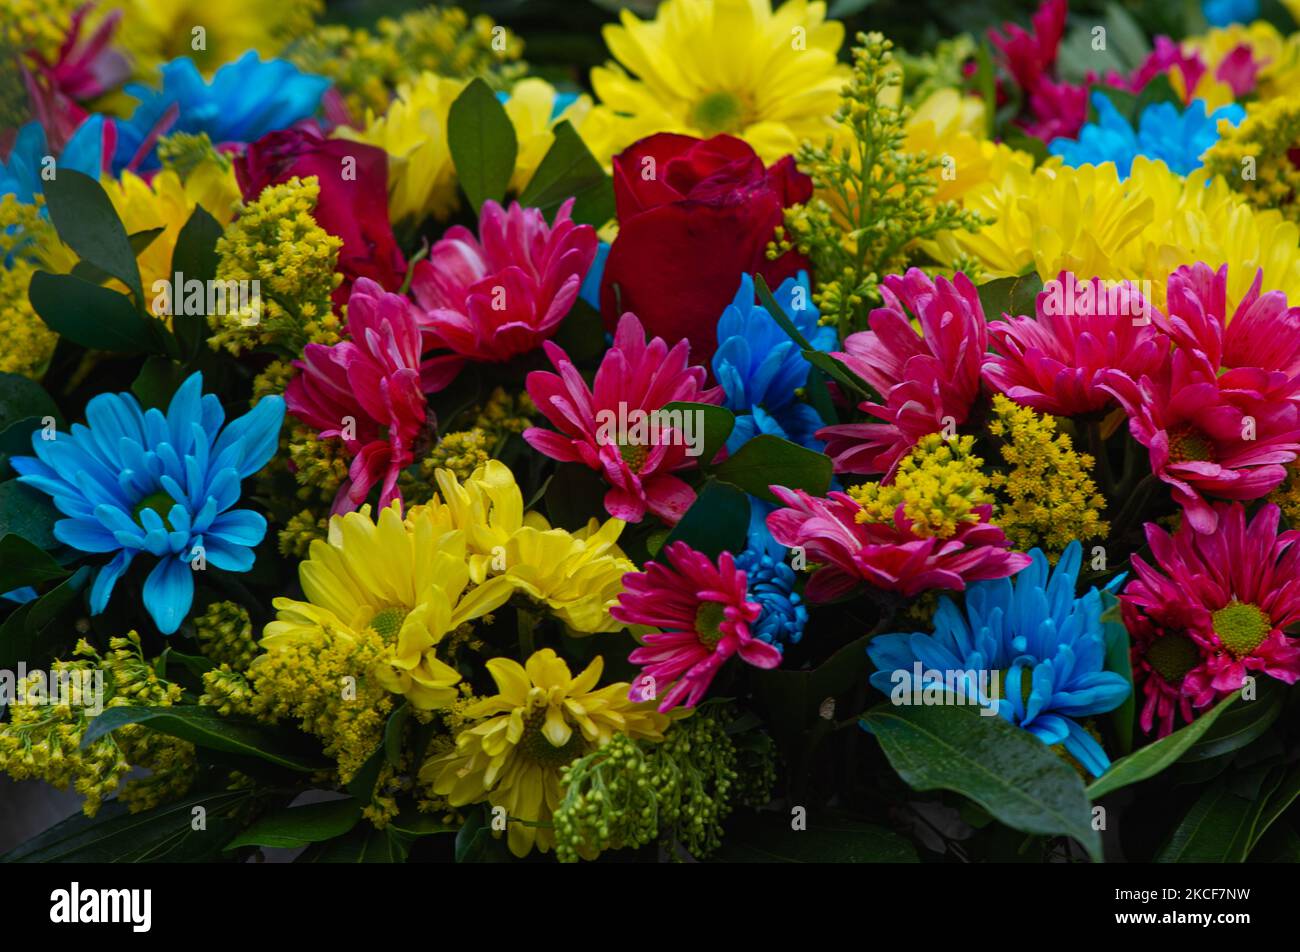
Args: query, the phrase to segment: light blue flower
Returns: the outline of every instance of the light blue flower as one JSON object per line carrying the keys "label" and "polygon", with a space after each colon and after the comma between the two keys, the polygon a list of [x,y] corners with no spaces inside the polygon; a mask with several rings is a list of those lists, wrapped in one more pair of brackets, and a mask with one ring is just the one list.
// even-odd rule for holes
{"label": "light blue flower", "polygon": [[1203,0],[1202,11],[1208,23],[1214,27],[1226,27],[1234,23],[1250,23],[1259,18],[1260,8],[1259,0]]}
{"label": "light blue flower", "polygon": [[736,566],[747,574],[747,598],[760,604],[763,610],[759,617],[749,628],[755,636],[781,650],[787,645],[800,642],[808,617],[807,608],[795,590],[797,578],[794,572],[781,558],[751,547],[736,558]]}
{"label": "light blue flower", "polygon": [[[1076,541],[1067,547],[1053,573],[1042,551],[1031,551],[1032,563],[1011,579],[972,583],[965,592],[965,615],[948,596],[942,597],[934,617],[934,633],[888,634],[873,639],[866,650],[878,670],[869,681],[888,695],[898,683],[896,672],[906,672],[908,685],[917,662],[922,666],[924,682],[954,677],[966,699],[990,708],[995,698],[999,715],[1051,745],[1060,744],[1096,777],[1110,766],[1103,748],[1075,720],[1116,709],[1132,691],[1124,676],[1105,669],[1106,648],[1100,591],[1094,588],[1079,598],[1075,594],[1083,547]],[[1109,583],[1108,590],[1122,582],[1122,576]],[[923,685],[912,685],[908,690],[919,691]]]}
{"label": "light blue flower", "polygon": [[205,81],[192,61],[184,57],[162,65],[162,89],[155,89],[137,84],[128,85],[125,91],[140,101],[129,121],[119,123],[114,167],[147,170],[159,167],[154,145],[158,136],[176,132],[207,133],[213,143],[252,142],[271,131],[282,129],[315,114],[330,83],[326,78],[304,73],[288,61],[277,59],[262,62],[255,51],[249,51],[236,61],[219,67],[210,82]]}
{"label": "light blue flower", "polygon": [[595,310],[600,311],[600,289],[606,262],[611,246],[609,242],[599,241],[597,248],[596,255],[590,268],[584,279],[579,291],[579,297]]}
{"label": "light blue flower", "polygon": [[[42,174],[47,156],[51,155],[45,130],[39,122],[34,121],[21,126],[7,161],[0,161],[0,196],[13,193],[21,203],[30,203],[44,192],[44,179]],[[93,115],[86,118],[78,127],[57,157],[54,165],[55,175],[60,170],[71,169],[98,179],[102,169],[104,146],[105,116]]]}
{"label": "light blue flower", "polygon": [[217,396],[202,393],[202,374],[194,373],[177,390],[166,413],[154,408],[144,411],[131,393],[97,395],[86,405],[87,426],[78,424],[46,441],[38,431],[31,440],[37,457],[12,457],[10,462],[22,481],[50,495],[64,517],[54,524],[55,539],[84,553],[113,553],[113,558],[99,570],[90,595],[92,614],[104,611],[115,584],[139,554],[159,559],[143,585],[144,605],[163,634],[174,633],[191,607],[194,585],[191,563],[234,572],[247,572],[254,563],[253,549],[265,536],[266,520],[255,511],[231,508],[239,501],[241,481],[261,469],[275,452],[285,409],[281,396],[264,397],[251,411],[222,427],[225,415]]}
{"label": "light blue flower", "polygon": [[1204,100],[1194,100],[1181,114],[1176,104],[1165,102],[1152,104],[1143,109],[1136,132],[1104,93],[1094,92],[1092,98],[1099,122],[1084,125],[1077,139],[1055,138],[1048,146],[1050,152],[1061,157],[1069,166],[1094,165],[1113,161],[1121,178],[1128,178],[1134,158],[1139,155],[1162,161],[1173,171],[1183,176],[1201,167],[1201,155],[1218,142],[1218,120],[1226,119],[1235,126],[1245,118],[1245,110],[1236,103],[1224,106],[1207,115]]}

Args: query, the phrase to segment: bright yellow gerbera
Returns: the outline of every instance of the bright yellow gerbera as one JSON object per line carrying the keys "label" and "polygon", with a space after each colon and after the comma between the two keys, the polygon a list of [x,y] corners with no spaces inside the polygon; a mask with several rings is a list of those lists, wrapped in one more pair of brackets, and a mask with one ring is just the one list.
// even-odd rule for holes
{"label": "bright yellow gerbera", "polygon": [[615,63],[593,69],[591,79],[602,109],[619,119],[621,146],[652,132],[667,131],[707,137],[726,132],[746,139],[767,163],[794,152],[802,140],[811,139],[820,144],[829,130],[848,71],[836,58],[844,37],[843,24],[827,20],[825,3],[789,0],[773,12],[770,0],[668,0],[659,7],[654,20],[642,22],[626,9],[621,12],[621,25],[607,25],[602,33]]}
{"label": "bright yellow gerbera", "polygon": [[629,683],[616,683],[596,690],[604,666],[599,656],[578,676],[573,677],[567,664],[549,648],[535,652],[523,666],[508,658],[495,658],[486,663],[499,691],[467,708],[464,715],[479,722],[460,731],[453,751],[425,762],[418,778],[457,807],[485,800],[507,812],[507,843],[514,856],[525,857],[535,846],[545,853],[555,845],[550,820],[561,800],[560,769],[590,751],[607,745],[617,732],[639,739],[661,740],[670,718],[653,710],[653,702],[629,702]]}
{"label": "bright yellow gerbera", "polygon": [[1072,168],[1052,159],[1033,171],[1012,163],[1003,178],[974,187],[963,198],[964,207],[985,213],[994,221],[975,233],[955,233],[929,248],[942,260],[953,261],[963,255],[975,258],[987,279],[1017,275],[1033,269],[1046,281],[1064,270],[1111,280],[1148,280],[1155,305],[1163,307],[1167,276],[1179,266],[1202,261],[1214,267],[1229,264],[1228,293],[1232,307],[1246,293],[1258,269],[1263,269],[1263,291],[1280,290],[1290,297],[1300,297],[1300,256],[1296,252],[1300,229],[1273,210],[1257,211],[1221,179],[1211,180],[1204,168],[1184,178],[1161,163],[1138,156],[1128,179],[1121,182],[1113,164]]}
{"label": "bright yellow gerbera", "polygon": [[327,541],[314,541],[298,572],[306,600],[274,599],[278,619],[266,627],[261,645],[271,653],[280,642],[304,638],[353,639],[368,629],[378,634],[391,649],[371,673],[387,690],[404,695],[413,706],[425,710],[448,706],[456,697],[460,674],[436,656],[437,645],[455,628],[495,610],[509,598],[514,588],[506,579],[489,579],[466,592],[470,579],[466,562],[465,533],[449,530],[429,509],[402,517],[397,503],[381,512],[377,523],[370,518],[369,508],[331,519]]}
{"label": "bright yellow gerbera", "polygon": [[622,577],[636,568],[616,545],[625,523],[612,517],[602,524],[593,518],[584,529],[572,533],[552,526],[536,511],[525,512],[522,497],[510,468],[491,459],[462,484],[449,470],[441,469],[435,473],[439,491],[427,506],[412,507],[412,514],[427,511],[435,521],[466,532],[470,578],[476,582],[499,577],[546,607],[577,634],[615,631],[625,627],[608,614],[622,590]]}
{"label": "bright yellow gerbera", "polygon": [[905,147],[907,153],[922,153],[943,159],[944,164],[931,173],[938,186],[932,201],[941,202],[958,199],[976,186],[991,180],[999,180],[1006,175],[1008,166],[1013,164],[1032,169],[1033,156],[1000,143],[994,143],[985,138],[984,104],[979,98],[961,95],[956,89],[944,88],[932,93],[907,117]]}
{"label": "bright yellow gerbera", "polygon": [[187,174],[184,180],[173,170],[162,170],[149,182],[128,171],[118,180],[105,176],[102,183],[128,234],[160,228],[164,229],[138,257],[143,287],[148,294],[155,280],[172,280],[171,259],[180,230],[188,220],[196,205],[201,205],[223,227],[233,219],[240,193],[233,169],[211,160],[199,164]]}

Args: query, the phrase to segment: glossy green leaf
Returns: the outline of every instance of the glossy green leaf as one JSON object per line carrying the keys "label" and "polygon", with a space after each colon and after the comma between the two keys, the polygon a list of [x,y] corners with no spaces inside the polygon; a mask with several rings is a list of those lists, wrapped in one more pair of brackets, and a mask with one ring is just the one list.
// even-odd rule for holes
{"label": "glossy green leaf", "polygon": [[558,123],[554,130],[554,142],[520,196],[521,205],[540,208],[549,219],[565,200],[574,198],[572,217],[575,222],[600,227],[614,217],[615,210],[612,181],[568,120]]}
{"label": "glossy green leaf", "polygon": [[771,434],[761,434],[749,440],[733,455],[718,465],[713,472],[716,478],[732,484],[753,495],[772,503],[780,503],[769,487],[775,484],[790,489],[802,489],[815,496],[825,495],[829,487],[833,469],[832,460],[827,456]]}
{"label": "glossy green leaf", "polygon": [[277,848],[295,848],[341,836],[351,830],[361,817],[362,803],[350,797],[322,802],[283,808],[261,817],[225,845],[225,851],[244,846],[259,846]]}
{"label": "glossy green leaf", "polygon": [[476,214],[487,199],[500,202],[504,197],[513,172],[517,153],[517,140],[513,125],[492,89],[479,77],[470,82],[451,105],[448,120],[448,143],[460,185]]}
{"label": "glossy green leaf", "polygon": [[38,271],[33,275],[29,288],[29,297],[36,312],[49,327],[71,341],[86,348],[123,353],[136,353],[161,350],[161,344],[150,326],[124,295],[73,276]]}

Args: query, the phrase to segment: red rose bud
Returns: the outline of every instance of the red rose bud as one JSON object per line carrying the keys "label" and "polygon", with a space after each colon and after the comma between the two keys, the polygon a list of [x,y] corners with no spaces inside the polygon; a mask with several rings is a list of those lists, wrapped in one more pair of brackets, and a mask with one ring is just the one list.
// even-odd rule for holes
{"label": "red rose bud", "polygon": [[706,365],[717,347],[716,322],[735,295],[743,273],[759,272],[772,287],[810,265],[803,256],[790,252],[771,262],[765,252],[786,206],[809,201],[813,184],[787,156],[767,169],[748,143],[724,134],[706,140],[664,132],[641,140],[613,158],[613,177],[619,233],[608,254],[601,289],[601,307],[606,327],[611,330],[622,312],[636,313],[652,336],[660,336],[670,344],[682,339],[689,339],[692,357]]}
{"label": "red rose bud", "polygon": [[352,141],[326,138],[314,122],[302,122],[293,127],[269,133],[253,143],[234,161],[236,176],[245,202],[255,199],[268,185],[280,184],[293,177],[316,176],[321,191],[314,218],[325,231],[343,240],[338,266],[345,279],[333,296],[336,303],[346,303],[355,279],[368,277],[389,291],[397,291],[405,279],[406,261],[394,237],[388,215],[387,190],[387,154],[380,148]]}

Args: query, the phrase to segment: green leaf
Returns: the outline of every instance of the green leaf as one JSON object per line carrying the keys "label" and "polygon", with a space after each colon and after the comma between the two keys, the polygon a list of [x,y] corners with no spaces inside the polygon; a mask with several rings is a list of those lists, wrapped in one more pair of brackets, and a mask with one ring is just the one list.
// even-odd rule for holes
{"label": "green leaf", "polygon": [[1112,592],[1102,590],[1101,595],[1103,610],[1101,619],[1106,648],[1105,669],[1121,674],[1130,685],[1130,693],[1123,703],[1109,714],[1120,749],[1125,755],[1131,751],[1136,707],[1131,666],[1131,647],[1129,634],[1120,617],[1118,600]]}
{"label": "green leaf", "polygon": [[600,227],[614,217],[615,209],[612,181],[568,120],[559,123],[554,130],[554,141],[519,198],[521,205],[539,208],[549,216],[569,197],[576,199],[571,216],[575,222]]}
{"label": "green leaf", "polygon": [[1005,315],[1019,316],[1024,315],[1034,316],[1036,297],[1043,289],[1043,282],[1035,272],[1027,275],[999,278],[978,287],[977,291],[986,320],[996,320]]}
{"label": "green leaf", "polygon": [[[193,278],[205,281],[213,280],[216,276],[219,257],[216,250],[217,241],[222,235],[222,226],[200,205],[196,205],[191,215],[179,232],[171,263],[172,274],[181,273],[186,281]],[[201,316],[181,316],[173,318],[173,332],[178,340],[181,354],[187,359],[193,358],[208,333],[207,321]]]}
{"label": "green leaf", "polygon": [[504,834],[494,835],[489,825],[487,807],[470,814],[457,834],[454,849],[454,858],[456,863],[486,863],[509,862],[511,858]]}
{"label": "green leaf", "polygon": [[690,433],[692,437],[700,436],[702,440],[697,460],[700,466],[707,466],[712,462],[732,432],[735,422],[734,413],[724,407],[707,404],[688,402],[672,402],[664,406],[661,412],[680,411],[684,414],[697,414],[692,418],[702,425],[693,424]]}
{"label": "green leaf", "polygon": [[563,349],[574,363],[580,366],[597,363],[605,352],[605,331],[602,317],[599,311],[578,297],[570,311],[563,319],[554,338],[555,343]]}
{"label": "green leaf", "polygon": [[1151,51],[1145,32],[1125,9],[1117,3],[1109,3],[1106,8],[1104,23],[1106,29],[1107,45],[1116,52],[1124,67],[1123,71],[1127,73],[1141,66]]}
{"label": "green leaf", "polygon": [[45,183],[44,194],[51,218],[61,239],[84,261],[121,281],[134,294],[137,307],[143,307],[143,292],[134,250],[126,232],[106,192],[95,179],[70,169],[62,169],[53,180]]}
{"label": "green leaf", "polygon": [[486,200],[502,201],[512,176],[517,153],[517,142],[514,127],[504,109],[489,86],[479,77],[470,82],[451,105],[448,120],[448,143],[460,185],[477,214]]}
{"label": "green leaf", "polygon": [[1243,862],[1256,839],[1256,830],[1270,798],[1282,782],[1281,768],[1258,767],[1235,776],[1230,774],[1219,778],[1198,800],[1171,835],[1168,842],[1157,858],[1158,862],[1170,863],[1227,862]]}
{"label": "green leaf", "polygon": [[789,814],[760,813],[728,825],[722,849],[712,859],[719,862],[757,863],[917,863],[919,859],[912,843],[887,828],[833,815],[825,817],[808,816],[806,829],[792,830]]}
{"label": "green leaf", "polygon": [[0,537],[0,593],[30,585],[36,585],[49,581],[66,578],[69,573],[44,551],[27,539],[14,533],[8,533]]}
{"label": "green leaf", "polygon": [[417,837],[446,833],[454,833],[459,831],[460,825],[445,823],[439,815],[409,810],[403,810],[397,817],[390,821],[389,828],[406,836]]}
{"label": "green leaf", "polygon": [[1092,782],[1088,788],[1088,796],[1094,801],[1114,791],[1155,776],[1174,763],[1213,726],[1214,722],[1241,695],[1237,692],[1225,698],[1190,724],[1114,762],[1103,776]]}
{"label": "green leaf", "polygon": [[157,408],[166,412],[173,396],[188,375],[186,368],[166,357],[151,354],[144,362],[139,373],[131,385],[131,391],[139,400],[144,409]]}
{"label": "green leaf", "polygon": [[152,329],[127,298],[119,293],[71,275],[52,274],[38,270],[32,277],[29,288],[29,297],[36,312],[51,329],[75,343],[87,348],[123,353],[149,352],[161,349]]}
{"label": "green leaf", "polygon": [[1185,762],[1207,760],[1241,749],[1262,735],[1280,717],[1287,693],[1285,686],[1270,678],[1256,678],[1257,695],[1253,701],[1244,701],[1221,716],[1199,740],[1186,750],[1181,759]]}
{"label": "green leaf", "polygon": [[387,829],[383,830],[375,829],[370,823],[361,823],[341,837],[311,845],[295,862],[334,863],[402,863],[406,861],[407,849],[401,836]]}
{"label": "green leaf", "polygon": [[1269,796],[1256,824],[1248,849],[1248,854],[1253,852],[1273,824],[1284,815],[1291,805],[1300,795],[1300,767],[1292,766],[1284,775],[1280,783]]}
{"label": "green leaf", "polygon": [[[31,418],[54,417],[57,423],[63,420],[53,399],[40,384],[24,376],[8,373],[0,373],[0,434],[17,423]],[[26,446],[26,451],[31,452],[30,441]]]}
{"label": "green leaf", "polygon": [[810,670],[782,668],[755,671],[751,674],[754,694],[759,703],[772,735],[789,759],[802,755],[808,748],[808,730],[819,723],[821,705],[828,698],[839,700],[867,680],[869,668],[868,657],[865,650],[872,636],[864,635],[837,650],[817,667]]}
{"label": "green leaf", "polygon": [[401,751],[403,730],[412,713],[410,706],[403,701],[390,715],[385,726],[384,741],[385,758],[390,766],[396,767],[400,766]]}
{"label": "green leaf", "polygon": [[732,485],[710,479],[705,482],[695,502],[670,533],[663,545],[681,540],[711,558],[716,558],[722,551],[741,552],[745,547],[750,515],[750,503],[744,492]]}
{"label": "green leaf", "polygon": [[877,738],[894,769],[917,791],[948,789],[968,797],[1004,824],[1026,833],[1069,836],[1078,841],[1096,861],[1101,859],[1101,838],[1091,824],[1091,810],[1080,776],[1061,758],[1036,737],[998,717],[982,715],[977,707],[968,705],[924,705],[906,706],[883,704],[864,714],[863,723]]}
{"label": "green leaf", "polygon": [[715,468],[714,475],[719,479],[733,484],[753,495],[770,502],[780,503],[768,486],[775,484],[790,489],[802,489],[815,496],[824,495],[828,490],[832,476],[833,462],[828,456],[771,434],[760,434],[746,442],[738,451]]}
{"label": "green leaf", "polygon": [[760,302],[786,334],[799,346],[805,359],[815,367],[821,370],[847,390],[872,399],[877,397],[872,387],[828,353],[816,350],[784,311],[773,295],[763,276],[755,272],[753,278],[757,295]]}
{"label": "green leaf", "polygon": [[53,534],[53,526],[61,517],[48,495],[14,479],[0,484],[0,535],[13,534],[21,537],[44,550],[52,549],[58,544]]}
{"label": "green leaf", "polygon": [[[235,816],[246,806],[252,795],[249,789],[203,793],[139,813],[130,813],[121,801],[114,800],[105,804],[92,819],[79,812],[25,842],[1,858],[0,862],[45,863],[60,862],[103,863],[143,862],[189,862],[216,858],[237,827]],[[194,810],[200,806],[205,813],[205,829],[194,830]]]}
{"label": "green leaf", "polygon": [[95,718],[83,736],[81,743],[82,749],[115,729],[130,724],[141,724],[165,734],[189,741],[200,747],[257,758],[298,772],[310,772],[330,768],[330,763],[311,747],[305,735],[245,719],[220,717],[212,708],[191,706],[153,707],[122,706],[109,708]]}
{"label": "green leaf", "polygon": [[280,809],[260,818],[225,845],[224,850],[228,851],[245,846],[259,846],[277,848],[296,848],[344,835],[356,825],[361,816],[362,804],[355,799],[349,797],[333,800]]}
{"label": "green leaf", "polygon": [[23,605],[11,613],[0,626],[0,670],[14,670],[20,661],[32,666],[44,663],[49,657],[50,653],[61,642],[70,642],[73,632],[66,623],[55,624],[60,614],[75,602],[88,583],[93,570],[83,566],[73,575],[34,601]]}

